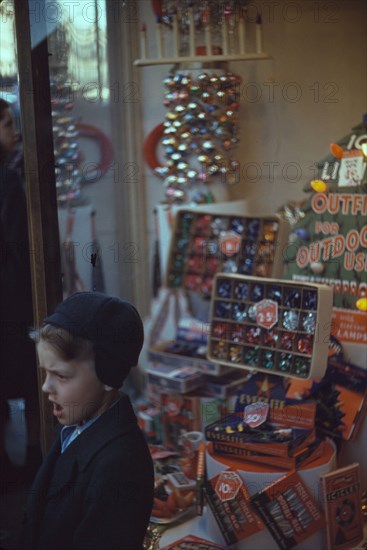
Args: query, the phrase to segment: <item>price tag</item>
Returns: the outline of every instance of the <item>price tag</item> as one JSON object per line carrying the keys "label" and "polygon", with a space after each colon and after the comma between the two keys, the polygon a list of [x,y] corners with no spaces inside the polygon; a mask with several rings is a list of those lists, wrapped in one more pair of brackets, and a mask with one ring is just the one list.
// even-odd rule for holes
{"label": "price tag", "polygon": [[277,302],[268,299],[264,299],[259,302],[256,306],[256,320],[258,325],[264,328],[271,329],[278,321],[278,306]]}
{"label": "price tag", "polygon": [[261,402],[257,402],[246,406],[244,410],[244,421],[249,427],[254,428],[258,427],[265,422],[268,416],[269,410],[269,404]]}
{"label": "price tag", "polygon": [[230,231],[224,232],[220,235],[219,240],[220,249],[221,253],[227,256],[232,256],[238,253],[240,248],[241,241],[241,237],[237,233]]}
{"label": "price tag", "polygon": [[243,483],[238,473],[233,471],[228,470],[220,474],[215,487],[215,491],[222,502],[227,501],[234,500]]}

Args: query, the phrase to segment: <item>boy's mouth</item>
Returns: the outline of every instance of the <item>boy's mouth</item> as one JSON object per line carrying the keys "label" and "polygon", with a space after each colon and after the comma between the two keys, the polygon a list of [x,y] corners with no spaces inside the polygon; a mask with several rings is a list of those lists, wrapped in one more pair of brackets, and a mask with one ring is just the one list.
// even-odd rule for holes
{"label": "boy's mouth", "polygon": [[56,403],[53,403],[53,414],[54,416],[59,417],[61,416],[63,411],[63,407],[60,405]]}

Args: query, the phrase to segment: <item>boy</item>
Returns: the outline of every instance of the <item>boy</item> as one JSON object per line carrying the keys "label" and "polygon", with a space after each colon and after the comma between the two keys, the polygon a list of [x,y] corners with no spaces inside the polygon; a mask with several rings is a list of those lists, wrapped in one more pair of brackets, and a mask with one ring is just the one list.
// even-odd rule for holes
{"label": "boy", "polygon": [[118,391],[132,366],[136,366],[143,343],[143,326],[140,316],[131,304],[98,292],[80,292],[72,295],[57,307],[54,313],[47,317],[41,329],[31,332],[31,338],[36,342],[40,367],[45,371],[45,379],[42,387],[53,407],[53,413],[60,425],[60,433],[54,442],[31,488],[25,521],[24,548],[35,550],[141,550],[152,507],[154,483],[152,460],[143,435],[137,425],[135,416],[128,397]]}

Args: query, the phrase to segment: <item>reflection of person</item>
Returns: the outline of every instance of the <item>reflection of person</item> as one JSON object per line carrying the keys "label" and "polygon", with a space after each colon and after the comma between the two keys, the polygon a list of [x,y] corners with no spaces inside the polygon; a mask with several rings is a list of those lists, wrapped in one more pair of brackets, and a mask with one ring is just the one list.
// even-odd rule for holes
{"label": "reflection of person", "polygon": [[69,297],[46,319],[44,326],[30,334],[36,343],[40,367],[45,372],[45,379],[42,387],[53,407],[53,413],[60,423],[58,434],[31,488],[25,521],[23,548],[38,550],[60,549],[91,550],[141,550],[152,507],[154,482],[153,466],[149,451],[127,395],[118,391],[131,368],[137,364],[144,338],[142,321],[136,310],[131,304],[98,292],[78,292]]}
{"label": "reflection of person", "polygon": [[0,410],[0,474],[2,481],[16,471],[6,454],[4,434],[7,411],[7,399],[24,398],[28,441],[26,464],[31,475],[34,468],[39,466],[41,455],[39,445],[39,424],[37,378],[35,374],[36,358],[33,347],[27,336],[28,327],[33,323],[32,298],[30,268],[28,249],[28,231],[25,193],[19,175],[9,167],[8,162],[17,142],[18,137],[15,130],[10,105],[0,98]]}

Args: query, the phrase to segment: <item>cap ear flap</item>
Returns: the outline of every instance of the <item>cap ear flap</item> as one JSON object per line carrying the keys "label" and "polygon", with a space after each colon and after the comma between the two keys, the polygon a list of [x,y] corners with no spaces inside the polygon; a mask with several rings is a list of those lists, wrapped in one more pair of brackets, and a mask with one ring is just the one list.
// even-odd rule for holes
{"label": "cap ear flap", "polygon": [[95,344],[95,368],[97,376],[102,383],[106,385],[106,388],[119,389],[122,385],[124,380],[129,373],[130,369],[130,366],[120,359],[105,351],[100,350]]}

